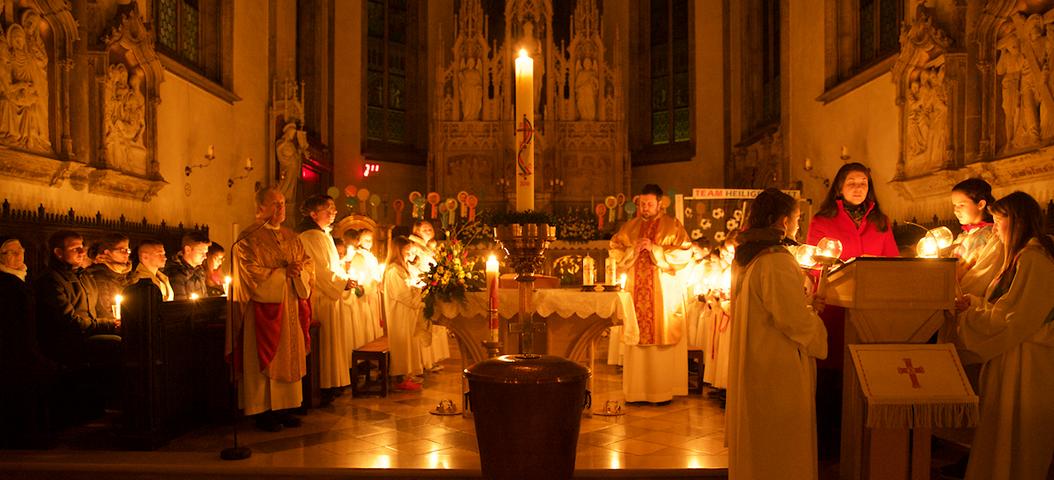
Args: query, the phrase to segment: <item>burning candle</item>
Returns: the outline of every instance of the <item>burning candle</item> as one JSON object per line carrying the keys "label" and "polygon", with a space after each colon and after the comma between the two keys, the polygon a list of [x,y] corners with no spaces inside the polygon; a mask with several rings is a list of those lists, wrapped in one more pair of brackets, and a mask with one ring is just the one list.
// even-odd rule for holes
{"label": "burning candle", "polygon": [[499,341],[499,332],[498,317],[497,313],[498,305],[499,267],[499,263],[494,255],[490,255],[486,263],[486,273],[490,312],[489,315],[488,325],[490,332],[490,341],[495,342]]}
{"label": "burning candle", "polygon": [[[486,263],[486,270],[487,284],[489,299],[489,308],[493,310],[498,309],[498,292],[499,270],[499,263],[495,255],[490,255]],[[496,328],[496,326],[491,327]]]}
{"label": "burning candle", "polygon": [[919,258],[939,258],[939,250],[937,240],[928,235],[919,240],[916,246],[916,256]]}
{"label": "burning candle", "polygon": [[114,303],[112,307],[113,315],[116,320],[121,320],[121,305],[123,301],[123,296],[119,294],[114,296]]}
{"label": "burning candle", "polygon": [[843,249],[841,242],[839,240],[826,237],[823,237],[816,243],[817,251],[814,255],[814,257],[822,257],[826,259],[837,259],[841,256]]}
{"label": "burning candle", "polygon": [[228,296],[229,294],[229,288],[232,280],[230,276],[225,276],[224,278],[224,282],[223,286],[224,296]]}
{"label": "burning candle", "polygon": [[198,300],[200,297],[201,296],[197,293],[191,293],[190,298],[192,300]]}
{"label": "burning candle", "polygon": [[208,147],[207,152],[207,157],[212,158],[214,157],[214,145],[210,144]]}
{"label": "burning candle", "polygon": [[245,167],[246,170],[252,170],[253,168],[253,161],[252,157],[248,157],[246,160]]}
{"label": "burning candle", "polygon": [[620,275],[618,284],[619,282],[620,289],[624,290],[626,286],[627,279],[627,275],[624,273]]}
{"label": "burning candle", "polygon": [[582,285],[591,285],[595,284],[595,263],[591,256],[588,255],[582,258]]}
{"label": "burning candle", "polygon": [[534,149],[533,134],[534,112],[533,60],[525,49],[521,49],[518,56],[515,60],[515,123],[517,131],[517,150],[515,171],[516,175],[516,211],[534,210]]}

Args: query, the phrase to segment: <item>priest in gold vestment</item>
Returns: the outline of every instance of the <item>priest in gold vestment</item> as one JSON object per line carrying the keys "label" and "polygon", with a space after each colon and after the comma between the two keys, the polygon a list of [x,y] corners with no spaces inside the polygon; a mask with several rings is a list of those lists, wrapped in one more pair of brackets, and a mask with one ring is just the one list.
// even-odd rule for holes
{"label": "priest in gold vestment", "polygon": [[633,298],[636,322],[628,322],[623,327],[623,336],[626,345],[623,376],[623,389],[626,402],[644,402],[661,403],[670,401],[674,395],[687,395],[687,343],[684,333],[684,319],[685,303],[682,271],[691,259],[690,239],[681,223],[659,211],[659,201],[663,193],[656,184],[644,185],[638,204],[639,216],[624,224],[610,242],[610,254],[617,262],[619,271],[627,276],[626,288]]}
{"label": "priest in gold vestment", "polygon": [[[245,229],[233,246],[234,270],[232,323],[228,327],[228,335],[233,334],[236,341],[230,355],[241,377],[239,402],[246,415],[256,415],[257,427],[267,431],[277,431],[285,427],[299,427],[300,420],[281,410],[299,407],[302,402],[301,378],[306,374],[306,356],[309,352],[310,342],[308,331],[310,320],[309,298],[313,269],[299,237],[289,229],[281,226],[285,218],[285,199],[277,189],[269,188],[257,192],[256,222]],[[228,338],[228,351],[233,346]]]}

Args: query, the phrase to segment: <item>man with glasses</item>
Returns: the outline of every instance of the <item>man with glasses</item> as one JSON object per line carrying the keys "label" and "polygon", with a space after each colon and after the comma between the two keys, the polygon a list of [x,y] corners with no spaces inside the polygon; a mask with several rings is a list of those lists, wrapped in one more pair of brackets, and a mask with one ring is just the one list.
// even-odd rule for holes
{"label": "man with glasses", "polygon": [[195,294],[199,297],[206,297],[206,275],[202,265],[206,257],[211,242],[205,233],[194,231],[183,235],[181,250],[168,263],[163,272],[168,276],[174,292],[174,300],[180,300],[190,299]]}
{"label": "man with glasses", "polygon": [[115,335],[116,325],[99,316],[96,310],[98,295],[94,280],[80,267],[86,263],[87,257],[82,236],[74,231],[60,230],[49,238],[48,244],[51,254],[48,267],[35,281],[39,340],[43,351],[49,358],[63,366],[64,373],[60,383],[68,387],[67,392],[54,398],[55,417],[60,423],[99,417],[102,413],[105,395],[113,391],[120,358],[120,337]]}
{"label": "man with glasses", "polygon": [[123,234],[111,233],[92,246],[93,264],[85,269],[95,282],[98,295],[96,307],[96,314],[107,323],[113,323],[117,331],[120,327],[120,319],[116,317],[117,295],[121,295],[125,287],[130,284],[132,267],[130,259],[129,238]]}
{"label": "man with glasses", "polygon": [[167,261],[165,249],[163,243],[155,239],[148,239],[138,245],[138,265],[134,271],[132,283],[136,283],[143,279],[147,279],[160,290],[163,301],[170,301],[174,299],[173,289],[169,279],[160,269],[164,267]]}

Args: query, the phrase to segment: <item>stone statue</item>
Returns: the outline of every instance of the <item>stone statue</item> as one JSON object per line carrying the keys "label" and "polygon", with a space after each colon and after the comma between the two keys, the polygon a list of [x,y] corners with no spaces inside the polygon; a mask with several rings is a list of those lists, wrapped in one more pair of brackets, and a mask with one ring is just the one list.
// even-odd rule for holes
{"label": "stone statue", "polygon": [[[28,43],[26,28],[19,24],[13,24],[6,32],[7,47],[4,52],[5,57],[3,68],[4,95],[0,102],[0,111],[5,112],[5,124],[0,130],[5,130],[4,142],[25,149],[44,152],[50,150],[48,123],[47,67],[48,59],[46,54],[39,45]],[[30,22],[34,28],[33,33],[34,38],[40,38],[36,31],[36,23]]]}
{"label": "stone statue", "polygon": [[479,120],[482,106],[483,89],[482,66],[476,57],[475,58],[463,59],[461,69],[458,74],[459,78],[459,93],[461,102],[462,114],[462,119],[466,121],[474,121]]}
{"label": "stone statue", "polygon": [[275,150],[278,164],[278,182],[277,187],[283,194],[287,198],[295,201],[295,195],[300,173],[302,159],[307,148],[307,144],[304,138],[300,133],[295,122],[289,122],[284,125],[282,133],[277,141]]}
{"label": "stone statue", "polygon": [[909,162],[925,153],[927,146],[929,123],[927,118],[926,107],[923,96],[921,74],[910,82],[908,97],[907,149]]}
{"label": "stone statue", "polygon": [[591,121],[596,119],[596,97],[599,87],[596,69],[596,65],[589,57],[584,60],[579,62],[575,88],[576,102],[580,120]]}
{"label": "stone statue", "polygon": [[142,89],[142,73],[137,69],[130,73],[124,64],[118,63],[109,66],[104,93],[104,141],[107,163],[116,169],[143,174],[146,172],[146,149],[144,143],[146,102]]}
{"label": "stone statue", "polygon": [[1011,33],[1004,36],[999,43],[1000,54],[996,64],[996,74],[1001,77],[1000,81],[1001,91],[1001,104],[1004,115],[1004,127],[1006,147],[1017,147],[1020,141],[1017,139],[1022,63],[1017,37]]}
{"label": "stone statue", "polygon": [[929,71],[923,75],[927,84],[927,97],[929,124],[929,135],[927,148],[928,160],[923,167],[926,172],[937,170],[944,167],[947,161],[947,157],[949,138],[949,128],[947,120],[948,113],[947,96],[944,83],[944,66],[937,66],[934,71]]}

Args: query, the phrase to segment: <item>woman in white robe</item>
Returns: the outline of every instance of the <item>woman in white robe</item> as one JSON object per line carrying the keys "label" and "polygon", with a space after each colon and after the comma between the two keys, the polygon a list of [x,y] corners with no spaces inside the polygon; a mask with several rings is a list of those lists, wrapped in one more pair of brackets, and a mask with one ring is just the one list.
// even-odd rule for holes
{"label": "woman in white robe", "polygon": [[1043,233],[1041,208],[1033,198],[1023,192],[1015,192],[994,203],[991,209],[994,217],[996,234],[1005,246],[1004,268],[982,298],[967,294],[957,300],[957,307],[965,312],[959,318],[957,345],[965,361],[982,361],[980,399],[981,420],[975,434],[965,479],[970,480],[1041,480],[1047,478],[1054,452],[1054,315],[1054,296],[1050,293],[1054,280],[1054,242]]}
{"label": "woman in white robe", "polygon": [[815,360],[827,356],[827,334],[823,322],[811,308],[804,291],[804,277],[793,255],[783,246],[784,240],[796,234],[800,212],[797,201],[776,189],[766,189],[753,201],[746,219],[751,228],[740,234],[733,269],[731,348],[726,414],[729,472],[729,479],[763,480],[768,479],[817,479],[818,473],[815,398]]}
{"label": "woman in white robe", "polygon": [[421,290],[413,285],[417,283],[411,278],[407,264],[412,255],[410,241],[404,237],[395,237],[391,243],[383,283],[383,302],[388,331],[390,354],[390,373],[396,381],[402,380],[395,387],[401,390],[419,390],[421,386],[411,380],[411,376],[423,373],[419,346],[415,334],[419,328],[423,315],[423,303]]}
{"label": "woman in white robe", "polygon": [[310,300],[313,318],[319,322],[320,387],[324,389],[340,388],[350,384],[349,363],[352,347],[346,343],[347,335],[346,330],[352,327],[352,311],[345,302],[352,297],[355,284],[344,273],[329,229],[336,216],[336,208],[331,196],[313,196],[305,201],[303,212],[305,216],[298,229],[301,242],[315,269],[315,275]]}

